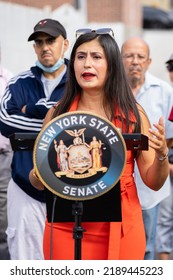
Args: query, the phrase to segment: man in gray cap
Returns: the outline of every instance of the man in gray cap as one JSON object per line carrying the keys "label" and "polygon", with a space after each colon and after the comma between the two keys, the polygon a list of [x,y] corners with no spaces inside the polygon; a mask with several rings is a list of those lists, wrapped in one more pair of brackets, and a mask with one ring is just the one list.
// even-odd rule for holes
{"label": "man in gray cap", "polygon": [[[68,60],[63,58],[69,44],[67,37],[66,31],[60,22],[52,19],[43,19],[36,24],[34,28],[34,32],[29,36],[28,41],[34,41],[33,47],[37,56],[36,66],[31,67],[30,70],[24,72],[13,78],[6,88],[6,90],[2,98],[0,117],[0,129],[2,134],[7,137],[17,132],[26,133],[39,133],[46,114],[50,107],[57,103],[62,97],[67,76],[67,68]],[[19,150],[14,152],[12,163],[12,178],[9,183],[7,196],[8,204],[7,208],[8,220],[7,236],[10,255],[11,259],[20,260],[30,260],[43,259],[43,253],[42,249],[43,239],[43,233],[46,216],[45,195],[44,191],[39,191],[32,186],[29,180],[29,171],[33,168],[32,151],[27,151]]]}

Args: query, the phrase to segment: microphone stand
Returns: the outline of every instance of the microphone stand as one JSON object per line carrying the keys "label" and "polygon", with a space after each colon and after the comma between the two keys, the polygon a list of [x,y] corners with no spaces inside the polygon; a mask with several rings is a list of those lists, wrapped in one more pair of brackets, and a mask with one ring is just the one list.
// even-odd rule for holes
{"label": "microphone stand", "polygon": [[74,245],[74,252],[75,260],[81,260],[81,243],[83,236],[83,232],[87,231],[81,226],[81,225],[83,210],[83,203],[78,201],[74,201],[76,202],[72,205],[72,215],[74,215],[75,219],[75,224],[73,230],[73,239],[75,240]]}

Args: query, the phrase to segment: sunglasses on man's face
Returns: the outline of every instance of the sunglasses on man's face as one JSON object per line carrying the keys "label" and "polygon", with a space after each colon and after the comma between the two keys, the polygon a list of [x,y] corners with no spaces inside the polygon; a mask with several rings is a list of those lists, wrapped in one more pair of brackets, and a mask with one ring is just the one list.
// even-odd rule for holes
{"label": "sunglasses on man's face", "polygon": [[94,32],[99,35],[103,35],[107,34],[114,38],[114,33],[112,29],[110,28],[102,28],[94,30],[87,28],[83,29],[78,29],[76,32],[76,38],[78,38],[80,36],[85,34]]}

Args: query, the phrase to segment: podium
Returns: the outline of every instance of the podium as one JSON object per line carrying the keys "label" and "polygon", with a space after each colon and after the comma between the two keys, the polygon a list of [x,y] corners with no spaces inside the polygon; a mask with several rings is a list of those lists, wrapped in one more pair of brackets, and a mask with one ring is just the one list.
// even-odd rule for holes
{"label": "podium", "polygon": [[[34,145],[35,141],[38,135],[38,133],[15,133],[10,136],[10,140],[13,151],[25,151],[31,150],[32,152]],[[122,134],[126,144],[127,150],[148,150],[148,137],[142,134],[138,133],[132,133],[134,134],[127,133]]]}
{"label": "podium", "polygon": [[[75,259],[77,260],[81,259],[81,242],[85,229],[82,228],[81,223],[83,221],[87,221],[91,222],[98,221],[122,221],[121,213],[120,190],[120,184],[118,181],[115,188],[114,186],[111,190],[97,198],[86,201],[73,201],[59,197],[46,188],[45,187],[46,197],[46,205],[47,209],[48,221],[52,223],[55,222],[76,222],[73,230],[73,237],[75,241]],[[10,138],[10,140],[13,151],[32,151],[35,144],[35,141],[38,135],[37,133],[14,133]],[[126,145],[127,150],[148,150],[148,137],[142,134],[138,133],[132,134],[122,134]],[[108,202],[105,208],[105,201],[109,201]],[[56,210],[56,201],[58,205]],[[58,211],[61,207],[62,211]]]}

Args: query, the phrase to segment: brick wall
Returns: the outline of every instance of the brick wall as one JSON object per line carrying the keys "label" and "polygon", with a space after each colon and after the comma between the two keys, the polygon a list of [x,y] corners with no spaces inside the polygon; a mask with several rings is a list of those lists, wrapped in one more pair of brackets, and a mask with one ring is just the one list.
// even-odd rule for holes
{"label": "brick wall", "polygon": [[117,22],[121,20],[121,5],[122,1],[120,0],[106,0],[108,1],[102,0],[89,0],[87,1],[88,9],[88,21],[91,22]]}

